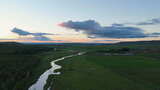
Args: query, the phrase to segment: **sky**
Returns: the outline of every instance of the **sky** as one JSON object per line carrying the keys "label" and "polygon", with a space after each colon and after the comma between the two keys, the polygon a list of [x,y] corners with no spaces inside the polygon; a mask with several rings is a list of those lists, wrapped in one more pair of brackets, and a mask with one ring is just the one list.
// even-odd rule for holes
{"label": "sky", "polygon": [[160,4],[159,6],[160,0],[0,0],[0,41],[6,41],[29,42],[82,42],[109,43],[113,43],[121,41],[130,41],[153,40],[160,40]]}

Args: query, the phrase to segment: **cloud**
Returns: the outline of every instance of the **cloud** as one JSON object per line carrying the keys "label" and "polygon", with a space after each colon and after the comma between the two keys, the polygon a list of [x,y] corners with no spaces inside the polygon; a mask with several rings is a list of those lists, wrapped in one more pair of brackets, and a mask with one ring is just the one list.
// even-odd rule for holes
{"label": "cloud", "polygon": [[51,41],[53,40],[43,35],[53,35],[55,34],[45,33],[40,33],[42,32],[36,33],[32,33],[21,29],[15,28],[12,30],[12,32],[17,34],[21,36],[33,35],[32,36],[34,37],[29,38],[29,39],[41,41]]}
{"label": "cloud", "polygon": [[70,21],[64,22],[60,24],[59,25],[59,26],[67,28],[72,29],[78,32],[81,31],[87,35],[88,35],[89,39],[90,37],[93,38],[143,38],[148,36],[143,32],[145,31],[141,29],[136,27],[125,26],[122,24],[113,24],[110,26],[102,26],[97,22],[94,20],[87,20],[85,21]]}
{"label": "cloud", "polygon": [[31,35],[31,33],[17,28],[14,28],[11,32],[15,33],[19,35],[26,36],[27,35]]}
{"label": "cloud", "polygon": [[156,18],[146,21],[137,23],[134,25],[155,25],[160,24],[160,18]]}
{"label": "cloud", "polygon": [[32,40],[45,41],[51,41],[53,40],[49,38],[44,36],[36,36],[31,38]]}
{"label": "cloud", "polygon": [[12,32],[22,36],[30,35],[37,36],[49,35],[53,35],[55,34],[46,33],[42,33],[40,32],[36,33],[32,33],[21,29],[15,28],[12,30]]}
{"label": "cloud", "polygon": [[116,42],[120,42],[120,40],[94,40],[94,42],[111,42],[115,43]]}
{"label": "cloud", "polygon": [[149,34],[150,37],[160,37],[160,33],[156,32],[154,33]]}

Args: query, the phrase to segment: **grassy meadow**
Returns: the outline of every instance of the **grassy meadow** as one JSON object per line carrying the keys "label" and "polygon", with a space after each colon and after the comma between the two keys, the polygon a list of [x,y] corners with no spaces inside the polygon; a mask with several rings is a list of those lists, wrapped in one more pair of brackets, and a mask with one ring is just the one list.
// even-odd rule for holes
{"label": "grassy meadow", "polygon": [[[70,55],[70,52],[66,50],[63,50],[61,48],[62,46],[41,45],[29,45],[17,43],[0,43],[0,90],[28,90],[29,86],[36,82],[39,77],[43,72],[51,67],[50,64],[51,61],[57,58],[59,58],[63,56]],[[58,48],[58,50],[54,51],[56,50],[53,48]],[[64,47],[62,48],[64,49]]]}
{"label": "grassy meadow", "polygon": [[79,45],[75,44],[53,45],[33,45],[29,44],[9,43],[0,43],[0,90],[28,90],[29,86],[36,82],[39,76],[45,71],[51,67],[50,62],[58,58],[68,55],[83,51],[88,52],[84,55],[70,58],[57,62],[56,64],[60,65],[64,68],[56,71],[61,71],[61,75],[50,75],[44,90],[51,86],[51,90],[159,90],[160,88],[160,44],[148,43],[137,44],[137,43],[126,44],[100,45]]}
{"label": "grassy meadow", "polygon": [[[61,75],[51,77],[54,83],[53,82],[52,89],[55,90],[159,90],[160,88],[160,57],[159,59],[160,53],[159,54],[160,48],[159,50],[160,46],[156,45],[150,45],[125,45],[119,46],[115,45],[103,46],[99,46],[87,47],[88,53],[82,56],[74,57],[57,63],[62,66],[64,67],[60,70],[62,73]],[[126,53],[133,53],[131,54],[124,54]],[[127,52],[122,50],[126,50],[127,47]],[[109,55],[107,54],[105,53],[109,53]]]}

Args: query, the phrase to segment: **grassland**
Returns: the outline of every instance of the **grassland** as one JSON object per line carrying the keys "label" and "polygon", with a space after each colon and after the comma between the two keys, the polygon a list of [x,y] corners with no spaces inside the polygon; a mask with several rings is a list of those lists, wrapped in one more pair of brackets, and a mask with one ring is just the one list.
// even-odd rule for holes
{"label": "grassland", "polygon": [[[91,47],[95,49],[88,49],[89,47],[86,49],[90,51],[85,55],[72,58],[63,61],[57,62],[64,67],[60,70],[62,74],[58,76],[52,76],[53,81],[52,88],[54,90],[156,90],[160,89],[160,60],[158,56],[160,55],[158,52],[160,51],[158,46],[146,45],[130,45],[124,46],[97,46]],[[125,48],[129,48],[131,52],[129,52],[134,54],[130,55],[117,55],[119,54],[113,55],[105,55],[105,53],[110,53],[107,51],[105,52],[105,50],[113,49],[117,50],[121,50],[121,48]],[[111,53],[115,53],[116,52],[111,52]]]}
{"label": "grassland", "polygon": [[[69,51],[64,49],[64,46],[62,51],[61,47],[63,46],[42,45],[28,45],[16,43],[0,43],[0,90],[28,90],[28,88],[31,84],[35,83],[41,74],[46,70],[51,67],[50,64],[51,61],[57,58],[64,56],[69,55],[74,52],[69,52]],[[55,52],[55,48],[57,48],[56,50]]]}
{"label": "grassland", "polygon": [[103,45],[76,45],[72,44],[56,45],[30,45],[15,43],[0,43],[0,90],[27,90],[29,86],[36,82],[39,76],[46,70],[51,67],[50,62],[55,59],[68,55],[82,51],[88,52],[84,55],[66,59],[56,63],[64,67],[58,71],[63,73],[60,75],[51,75],[48,80],[47,84],[44,88],[51,86],[51,90],[159,90],[160,88],[160,43],[145,43],[139,44],[135,43],[127,44]]}

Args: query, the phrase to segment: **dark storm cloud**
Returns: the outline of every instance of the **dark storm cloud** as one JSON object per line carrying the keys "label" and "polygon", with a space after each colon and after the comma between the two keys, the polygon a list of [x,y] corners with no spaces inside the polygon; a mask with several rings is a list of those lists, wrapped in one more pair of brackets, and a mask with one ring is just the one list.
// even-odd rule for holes
{"label": "dark storm cloud", "polygon": [[31,36],[34,36],[30,39],[34,40],[43,41],[50,41],[53,40],[43,35],[52,35],[54,34],[46,33],[40,33],[42,32],[38,33],[32,33],[21,29],[15,28],[12,30],[12,32],[17,34],[21,36],[33,35]]}
{"label": "dark storm cloud", "polygon": [[125,26],[122,24],[113,24],[110,26],[102,26],[97,22],[94,20],[87,20],[85,21],[72,21],[64,22],[60,24],[59,25],[66,28],[74,29],[76,31],[81,31],[86,34],[89,36],[87,37],[98,38],[140,38],[147,37],[147,36],[142,29],[135,27]]}
{"label": "dark storm cloud", "polygon": [[136,25],[155,25],[160,24],[160,18],[156,18],[143,22],[136,23]]}

